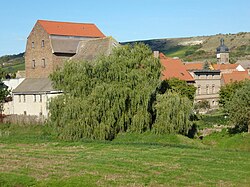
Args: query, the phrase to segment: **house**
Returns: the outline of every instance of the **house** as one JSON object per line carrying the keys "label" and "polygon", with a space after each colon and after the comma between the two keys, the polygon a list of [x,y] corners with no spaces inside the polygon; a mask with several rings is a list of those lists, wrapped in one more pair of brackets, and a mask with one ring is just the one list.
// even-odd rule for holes
{"label": "house", "polygon": [[118,42],[111,37],[107,37],[93,24],[62,22],[38,20],[31,32],[27,40],[25,56],[26,78],[17,88],[13,90],[13,106],[14,104],[13,114],[34,115],[47,118],[49,113],[48,106],[51,98],[56,97],[63,92],[59,90],[55,90],[52,86],[52,83],[49,78],[49,75],[58,68],[62,67],[65,61],[70,60],[74,60],[78,61],[85,60],[91,61],[102,55],[109,55],[114,47],[119,46]]}
{"label": "house", "polygon": [[236,63],[236,64],[240,64],[246,71],[247,69],[249,76],[250,74],[250,60],[238,60]]}
{"label": "house", "polygon": [[172,78],[178,78],[178,79],[186,81],[188,83],[194,83],[195,80],[194,79],[191,75],[187,70],[185,66],[180,59],[176,59],[168,57],[167,57],[162,53],[160,53],[159,56],[160,61],[164,69],[162,72],[162,79],[165,80]]}
{"label": "house", "polygon": [[250,79],[250,76],[247,71],[235,71],[231,73],[226,73],[222,74],[221,83],[222,87],[223,86],[227,84],[231,84],[230,83],[238,81],[238,82],[241,81],[242,81],[246,79]]}
{"label": "house", "polygon": [[245,69],[239,64],[212,64],[211,67],[212,70],[220,70],[222,74],[223,73],[230,73],[236,71],[245,71]]}
{"label": "house", "polygon": [[27,39],[26,49],[25,54],[25,60],[26,78],[43,78],[47,77],[57,68],[62,66],[64,61],[68,60],[68,59],[76,54],[78,45],[80,41],[90,40],[98,38],[104,38],[105,36],[96,26],[95,24],[60,22],[52,21],[38,20],[32,30]]}
{"label": "house", "polygon": [[197,88],[195,98],[195,103],[205,100],[207,100],[209,103],[211,108],[213,109],[218,108],[219,91],[221,86],[221,74],[220,70],[195,70],[197,71],[193,71],[195,82],[195,87]]}

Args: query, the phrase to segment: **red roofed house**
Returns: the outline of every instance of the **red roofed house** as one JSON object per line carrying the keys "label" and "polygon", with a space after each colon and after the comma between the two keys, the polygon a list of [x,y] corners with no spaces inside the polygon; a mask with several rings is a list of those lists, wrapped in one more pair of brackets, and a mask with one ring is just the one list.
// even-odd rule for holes
{"label": "red roofed house", "polygon": [[249,76],[248,71],[235,71],[231,73],[226,73],[222,74],[221,82],[222,86],[230,83],[238,81],[242,81],[246,79],[250,79],[250,74]]}
{"label": "red roofed house", "polygon": [[213,64],[211,67],[211,69],[216,70],[220,70],[222,74],[223,73],[230,73],[236,71],[245,71],[245,69],[239,64]]}
{"label": "red roofed house", "polygon": [[102,54],[109,55],[113,47],[120,45],[111,37],[106,37],[94,24],[62,22],[38,20],[32,30],[29,36],[28,36],[26,48],[25,57],[26,79],[16,88],[12,91],[13,97],[13,114],[19,114],[40,116],[46,118],[48,115],[48,106],[50,99],[62,93],[52,87],[52,83],[48,77],[55,70],[63,65],[64,61],[71,59],[78,60],[86,60],[90,61],[93,60]]}
{"label": "red roofed house", "polygon": [[62,22],[50,21],[38,20],[32,30],[28,38],[26,48],[25,56],[26,78],[44,78],[49,76],[58,66],[62,66],[63,61],[64,61],[76,54],[78,45],[80,41],[84,40],[88,40],[98,38],[104,38],[105,36],[94,24]]}
{"label": "red roofed house", "polygon": [[159,58],[160,56],[160,61],[164,69],[162,72],[162,79],[164,80],[172,78],[178,78],[178,79],[186,81],[188,83],[194,83],[194,79],[188,71],[187,71],[185,66],[180,59],[175,59],[167,57],[164,54],[160,53]]}

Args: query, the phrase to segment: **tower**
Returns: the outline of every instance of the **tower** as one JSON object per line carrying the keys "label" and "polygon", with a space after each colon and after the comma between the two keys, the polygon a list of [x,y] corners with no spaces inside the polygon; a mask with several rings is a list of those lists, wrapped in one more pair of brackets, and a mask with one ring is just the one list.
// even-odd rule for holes
{"label": "tower", "polygon": [[222,37],[220,40],[220,45],[221,46],[217,47],[216,51],[217,57],[217,64],[228,64],[229,62],[229,48],[224,44],[224,40]]}

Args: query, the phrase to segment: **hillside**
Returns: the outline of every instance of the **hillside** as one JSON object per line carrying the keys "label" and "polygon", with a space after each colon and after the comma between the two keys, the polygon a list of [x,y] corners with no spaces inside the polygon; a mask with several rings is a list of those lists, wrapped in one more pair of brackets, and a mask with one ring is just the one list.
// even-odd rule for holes
{"label": "hillside", "polygon": [[20,54],[8,55],[7,55],[0,57],[0,62],[1,66],[6,73],[14,73],[18,71],[19,70],[23,70],[25,69],[24,58],[24,53],[18,53]]}
{"label": "hillside", "polygon": [[150,46],[151,49],[155,51],[160,51],[169,56],[174,57],[178,57],[184,59],[185,61],[204,60],[216,61],[215,56],[215,52],[216,48],[220,45],[220,39],[224,37],[225,43],[230,49],[230,62],[235,63],[238,59],[243,60],[250,59],[250,32],[243,32],[235,34],[220,34],[209,36],[185,37],[187,38],[175,38],[157,39],[138,41],[125,42],[121,44],[140,42],[142,42]]}

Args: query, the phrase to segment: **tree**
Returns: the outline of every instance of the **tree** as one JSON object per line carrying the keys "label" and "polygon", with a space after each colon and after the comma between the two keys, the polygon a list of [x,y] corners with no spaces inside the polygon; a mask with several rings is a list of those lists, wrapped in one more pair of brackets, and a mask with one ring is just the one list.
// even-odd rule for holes
{"label": "tree", "polygon": [[246,81],[242,81],[236,82],[238,81],[234,82],[233,82],[222,87],[221,88],[219,92],[219,103],[224,109],[226,104],[226,103],[230,101],[233,97],[233,96],[237,90],[243,87]]}
{"label": "tree", "polygon": [[178,93],[182,96],[184,96],[188,98],[192,101],[194,101],[194,97],[196,89],[194,85],[188,85],[186,81],[175,78],[170,78],[172,79],[167,80],[167,82],[169,86],[169,88],[173,91]]}
{"label": "tree", "polygon": [[9,95],[8,87],[2,82],[2,80],[4,77],[4,73],[0,67],[0,111],[2,115],[3,109],[3,105],[7,96]]}
{"label": "tree", "polygon": [[103,139],[112,140],[120,132],[126,132],[128,131],[141,133],[151,128],[152,124],[152,114],[150,109],[153,101],[151,97],[155,95],[156,89],[160,84],[160,80],[161,66],[159,60],[153,57],[152,52],[148,47],[142,44],[136,44],[133,46],[127,45],[116,48],[110,56],[106,57],[103,56],[94,62],[67,62],[62,69],[58,70],[51,75],[54,87],[64,92],[64,94],[56,98],[52,99],[50,106],[50,120],[57,130],[60,137],[66,139],[78,139],[82,138]]}
{"label": "tree", "polygon": [[209,101],[207,100],[204,100],[200,101],[196,103],[195,102],[194,108],[198,114],[200,111],[200,110],[204,110],[202,111],[207,112],[210,108],[211,107]]}
{"label": "tree", "polygon": [[209,70],[210,69],[209,65],[210,66],[208,62],[209,61],[205,61],[203,65],[203,69],[205,70]]}
{"label": "tree", "polygon": [[190,117],[192,113],[192,102],[186,97],[182,97],[177,93],[169,91],[162,95],[157,95],[157,98],[155,108],[157,112],[155,124],[153,126],[153,131],[158,134],[175,133],[186,135],[188,134],[188,132],[192,126],[192,124],[190,120]]}
{"label": "tree", "polygon": [[233,95],[232,99],[227,102],[225,106],[228,112],[229,117],[230,121],[235,127],[239,132],[246,131],[250,132],[250,81],[246,81],[243,87],[239,89],[238,89],[234,95]]}

